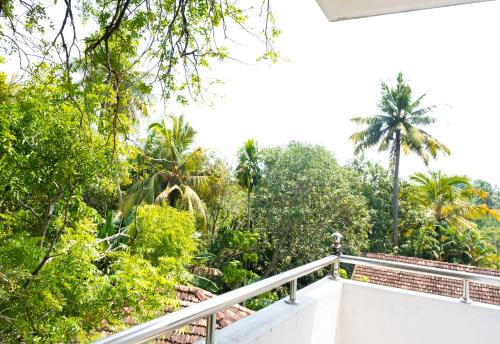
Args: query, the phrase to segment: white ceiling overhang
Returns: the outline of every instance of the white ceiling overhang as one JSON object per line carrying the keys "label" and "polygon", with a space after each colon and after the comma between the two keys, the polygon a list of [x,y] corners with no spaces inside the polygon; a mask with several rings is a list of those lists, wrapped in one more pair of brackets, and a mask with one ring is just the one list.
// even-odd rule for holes
{"label": "white ceiling overhang", "polygon": [[395,13],[449,6],[488,1],[492,0],[316,0],[328,19],[331,21],[336,21],[359,18]]}

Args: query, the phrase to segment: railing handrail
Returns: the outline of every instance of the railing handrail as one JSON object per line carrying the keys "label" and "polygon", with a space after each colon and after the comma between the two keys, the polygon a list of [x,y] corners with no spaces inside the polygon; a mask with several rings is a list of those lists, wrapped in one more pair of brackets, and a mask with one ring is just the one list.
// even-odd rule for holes
{"label": "railing handrail", "polygon": [[170,331],[212,314],[260,294],[281,286],[296,279],[338,262],[338,255],[332,255],[279,274],[242,287],[188,307],[136,326],[130,328],[115,334],[98,340],[95,344],[130,344],[143,343],[165,334]]}
{"label": "railing handrail", "polygon": [[[94,344],[130,344],[143,343],[163,335],[177,328],[204,317],[212,317],[219,311],[290,282],[292,289],[296,287],[296,280],[301,277],[333,264],[337,267],[339,262],[372,266],[415,272],[464,280],[464,289],[468,287],[468,280],[476,282],[500,286],[500,278],[491,276],[472,273],[397,262],[378,259],[345,255],[332,255],[304,265],[240,288],[166,315],[99,340]],[[464,293],[465,301],[469,303],[468,291]],[[295,297],[296,290],[291,290],[291,296]],[[293,297],[290,303],[296,303]]]}
{"label": "railing handrail", "polygon": [[461,271],[444,269],[428,266],[405,263],[398,262],[373,258],[345,255],[341,255],[339,260],[343,263],[364,265],[368,266],[383,267],[398,270],[408,271],[443,277],[443,276],[457,279],[466,280],[498,286],[500,286],[500,278],[498,277]]}

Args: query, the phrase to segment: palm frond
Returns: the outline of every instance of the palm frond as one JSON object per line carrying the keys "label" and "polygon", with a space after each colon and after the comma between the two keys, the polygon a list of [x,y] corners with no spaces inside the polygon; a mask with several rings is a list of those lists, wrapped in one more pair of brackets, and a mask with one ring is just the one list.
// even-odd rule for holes
{"label": "palm frond", "polygon": [[162,185],[165,179],[165,175],[163,172],[159,172],[154,174],[154,175],[147,179],[138,181],[130,186],[126,193],[126,194],[119,206],[121,212],[123,217],[126,217],[129,213],[134,207],[139,205],[144,202],[150,204],[154,203],[156,196],[160,193],[162,189]]}
{"label": "palm frond", "polygon": [[181,186],[182,193],[181,200],[182,208],[191,212],[199,219],[200,219],[202,223],[202,227],[205,228],[206,222],[206,216],[204,207],[202,202],[198,195],[193,189],[186,185]]}
{"label": "palm frond", "polygon": [[203,185],[209,182],[210,178],[209,176],[186,176],[185,179],[186,184],[187,184],[195,188]]}
{"label": "palm frond", "polygon": [[180,194],[182,194],[182,192],[181,188],[177,185],[173,184],[175,185],[167,185],[167,186],[163,191],[158,194],[154,201],[154,203],[161,203],[165,201],[168,202],[170,196],[173,192],[177,192]]}
{"label": "palm frond", "polygon": [[424,98],[424,94],[413,100],[411,88],[404,79],[401,72],[397,77],[397,84],[393,86],[381,81],[381,100],[378,106],[382,114],[369,117],[355,117],[350,120],[357,124],[366,126],[363,130],[353,134],[350,138],[355,145],[355,154],[378,144],[378,151],[389,151],[392,165],[398,151],[394,145],[398,141],[394,139],[398,132],[401,136],[400,147],[404,154],[414,153],[421,157],[427,166],[430,156],[436,158],[438,153],[442,152],[446,155],[450,154],[449,148],[418,127],[435,123],[435,118],[426,115],[434,110],[436,106],[421,107],[421,103]]}

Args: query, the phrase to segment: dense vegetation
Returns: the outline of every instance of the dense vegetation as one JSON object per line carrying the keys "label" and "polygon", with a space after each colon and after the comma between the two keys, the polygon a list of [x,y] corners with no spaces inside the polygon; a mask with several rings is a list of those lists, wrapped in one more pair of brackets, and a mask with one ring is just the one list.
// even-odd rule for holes
{"label": "dense vegetation", "polygon": [[[0,3],[0,37],[4,55],[15,54],[26,74],[19,80],[0,72],[0,338],[6,343],[47,343],[86,342],[179,307],[174,294],[174,284],[192,284],[216,293],[226,291],[327,255],[332,231],[343,233],[345,253],[387,252],[499,269],[500,190],[485,181],[474,181],[464,176],[449,176],[437,171],[418,173],[404,181],[394,172],[360,157],[342,166],[326,148],[298,142],[281,147],[261,147],[252,139],[243,142],[234,169],[205,148],[194,146],[196,131],[181,114],[164,116],[161,122],[151,124],[146,137],[140,137],[136,123],[147,115],[154,87],[161,87],[163,100],[183,103],[202,94],[203,86],[199,68],[207,67],[211,58],[227,58],[228,50],[214,41],[232,25],[239,27],[251,19],[238,6],[212,1],[156,1],[83,2],[77,8],[65,1],[65,19],[51,41],[51,27],[57,27],[58,16],[47,12],[43,2],[20,3],[27,11],[19,11],[12,0]],[[424,156],[448,149],[416,127],[433,121],[412,97],[409,87],[400,76],[395,89],[383,84],[381,110],[388,115],[356,120],[370,127],[353,137],[363,150],[379,142],[398,157],[400,148]],[[277,56],[270,43],[277,33],[270,10],[266,5],[263,36],[266,46],[263,57],[274,60]],[[246,306],[259,309],[283,294],[283,289],[249,301]],[[76,36],[77,21],[91,21],[96,29],[79,41]],[[143,70],[137,61],[149,61],[151,69]]]}

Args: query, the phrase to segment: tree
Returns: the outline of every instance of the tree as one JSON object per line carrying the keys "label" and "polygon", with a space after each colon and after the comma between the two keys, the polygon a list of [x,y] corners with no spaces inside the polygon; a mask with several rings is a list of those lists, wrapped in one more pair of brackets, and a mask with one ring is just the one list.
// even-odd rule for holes
{"label": "tree", "polygon": [[[366,200],[370,213],[372,228],[369,235],[369,252],[381,252],[388,253],[393,252],[392,247],[392,230],[391,226],[392,194],[392,185],[393,179],[389,170],[377,163],[373,163],[361,157],[354,160],[348,167],[353,170],[358,174],[360,181],[360,189]],[[402,236],[427,224],[426,213],[425,209],[414,196],[415,193],[412,185],[405,181],[400,180],[398,184],[399,194],[399,221],[402,232]]]}
{"label": "tree", "polygon": [[238,154],[238,164],[236,170],[236,177],[240,186],[247,192],[247,230],[251,230],[251,195],[259,181],[262,175],[260,164],[260,159],[258,147],[256,143],[253,139],[248,139],[245,143],[243,148],[241,148]]}
{"label": "tree", "polygon": [[154,265],[158,265],[161,259],[167,258],[172,259],[180,266],[184,266],[190,264],[196,250],[195,235],[195,225],[193,215],[185,211],[180,211],[169,206],[161,207],[157,205],[144,205],[138,208],[137,214],[137,218],[130,226],[128,233],[131,238],[129,244],[132,253],[139,255],[149,261]]}
{"label": "tree", "polygon": [[[65,73],[56,68],[42,67],[33,78],[18,85],[15,92],[13,87],[4,85],[0,77],[0,97],[8,100],[0,103],[0,245],[0,331],[3,343],[32,342],[56,343],[69,342],[87,342],[104,335],[103,322],[107,322],[111,330],[123,328],[126,324],[126,309],[130,309],[130,315],[139,321],[149,319],[160,309],[175,307],[173,284],[176,279],[166,279],[167,265],[154,266],[148,261],[137,256],[132,259],[128,251],[114,252],[109,258],[105,242],[97,239],[97,232],[103,218],[84,202],[83,195],[88,188],[100,181],[112,180],[114,175],[109,163],[114,150],[112,142],[93,125],[87,125],[87,119],[95,124],[95,112],[89,110],[82,121],[82,111],[92,108],[72,89],[67,88]],[[103,259],[109,262],[101,269]]]}
{"label": "tree", "polygon": [[247,206],[245,193],[239,185],[235,182],[233,174],[225,162],[218,158],[209,155],[206,167],[207,174],[210,178],[209,182],[201,184],[197,191],[205,205],[205,209],[207,218],[207,225],[211,234],[210,239],[212,241],[216,239],[217,231],[221,229],[240,229],[245,221]]}
{"label": "tree", "polygon": [[263,176],[255,195],[254,208],[256,228],[261,235],[261,246],[267,263],[262,273],[263,277],[304,264],[327,255],[331,244],[331,233],[339,231],[344,235],[343,244],[344,252],[356,254],[367,247],[367,237],[371,228],[369,214],[364,198],[359,189],[360,182],[355,173],[338,165],[330,152],[321,147],[292,142],[286,148],[271,148],[263,150]]}
{"label": "tree", "polygon": [[414,153],[421,157],[426,165],[428,164],[429,156],[436,158],[438,153],[450,154],[450,149],[419,127],[434,123],[435,119],[428,115],[436,106],[423,107],[421,103],[426,94],[414,99],[412,89],[404,80],[401,72],[397,78],[397,85],[393,88],[383,82],[381,83],[382,95],[379,105],[380,114],[369,117],[356,117],[351,119],[354,123],[367,126],[367,128],[352,135],[351,139],[356,146],[354,153],[358,153],[368,148],[378,145],[378,151],[389,151],[391,164],[394,168],[393,177],[393,200],[392,209],[393,217],[392,221],[393,241],[393,247],[397,247],[399,243],[398,214],[398,185],[401,148],[405,154]]}
{"label": "tree", "polygon": [[183,116],[170,116],[171,125],[164,119],[162,123],[154,123],[149,126],[150,134],[145,149],[145,153],[150,159],[152,163],[152,175],[143,180],[136,181],[127,191],[127,195],[120,206],[123,216],[127,215],[132,208],[144,202],[150,204],[166,202],[172,206],[193,212],[205,222],[205,213],[203,205],[194,187],[207,180],[207,176],[201,175],[201,171],[205,158],[204,151],[200,148],[194,150],[190,149],[195,137],[196,131],[185,121]]}
{"label": "tree", "polygon": [[500,220],[500,213],[494,209],[489,208],[486,203],[478,203],[477,198],[485,200],[488,198],[488,193],[475,188],[468,178],[464,176],[447,176],[438,171],[426,174],[422,173],[417,173],[410,178],[415,184],[422,203],[429,211],[432,215],[433,223],[437,226],[452,226],[465,229],[476,229],[477,225],[474,220],[490,216],[496,220]]}
{"label": "tree", "polygon": [[477,225],[477,221],[489,217],[500,221],[500,214],[497,210],[489,208],[486,203],[489,194],[476,188],[466,176],[448,176],[439,172],[417,173],[410,178],[415,185],[415,194],[420,203],[427,209],[428,217],[428,225],[421,228],[418,235],[421,238],[414,242],[414,252],[420,256],[453,262],[477,265],[488,267],[497,267],[500,260],[496,251],[494,240],[489,240],[488,236],[483,236]]}
{"label": "tree", "polygon": [[[269,0],[262,0],[262,12],[259,5],[250,10],[241,2],[197,1],[176,0],[172,1],[158,0],[145,2],[140,0],[112,1],[86,0],[78,4],[70,1],[58,3],[42,0],[18,3],[10,0],[0,2],[0,41],[6,52],[16,55],[21,68],[29,71],[43,61],[51,61],[71,72],[78,68],[82,73],[74,73],[75,83],[91,69],[98,68],[105,70],[106,78],[104,84],[111,86],[118,99],[121,82],[128,83],[127,78],[122,79],[115,65],[116,51],[134,50],[132,66],[142,65],[141,73],[133,78],[138,82],[145,81],[159,85],[164,100],[176,95],[177,101],[184,102],[190,97],[198,97],[202,89],[201,69],[208,67],[211,59],[225,59],[230,54],[221,37],[227,37],[228,31],[236,31],[239,27],[251,37],[257,37],[265,42],[262,57],[276,61],[277,55],[272,46],[272,40],[280,34],[275,25]],[[253,19],[262,30],[249,28]]]}

